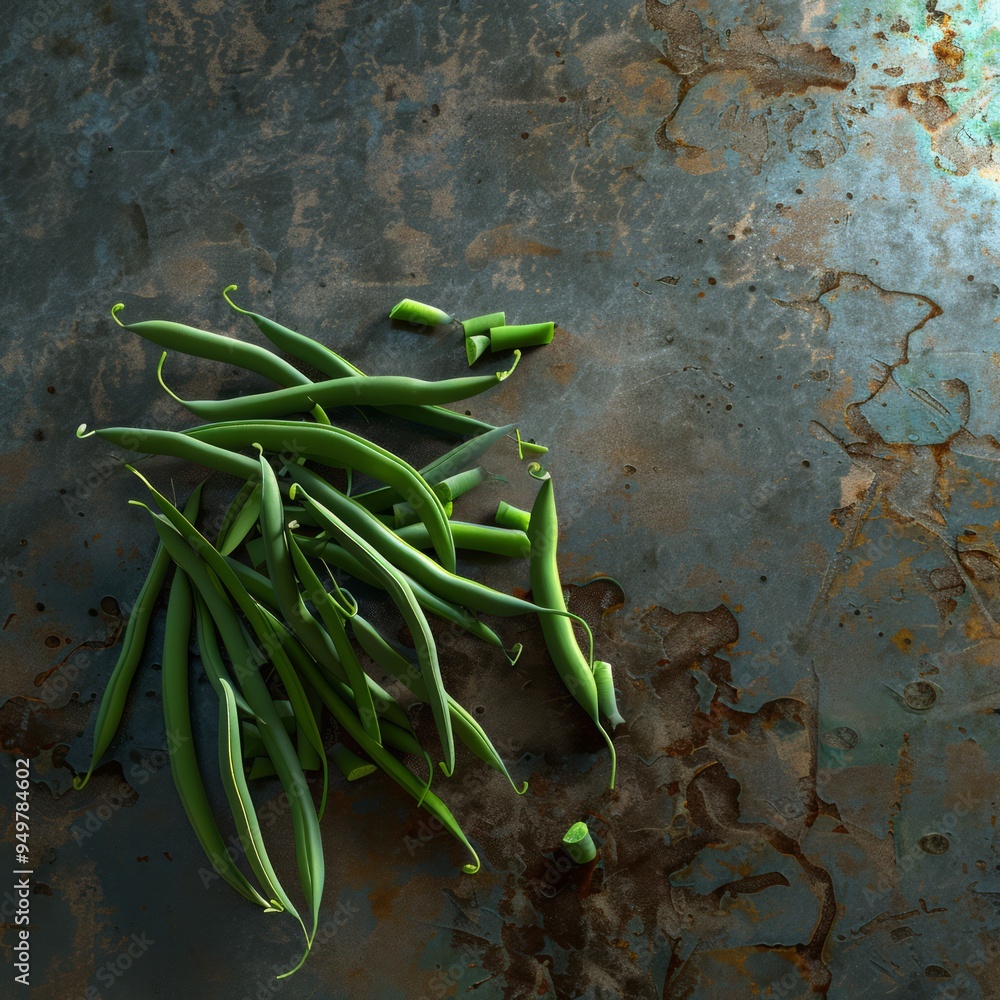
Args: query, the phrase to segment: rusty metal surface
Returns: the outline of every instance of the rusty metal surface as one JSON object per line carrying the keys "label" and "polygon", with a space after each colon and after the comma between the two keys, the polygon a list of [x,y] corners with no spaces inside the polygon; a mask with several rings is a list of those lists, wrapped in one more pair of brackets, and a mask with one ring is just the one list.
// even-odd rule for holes
{"label": "rusty metal surface", "polygon": [[[299,946],[289,921],[261,916],[206,872],[165,768],[156,658],[150,651],[110,761],[79,794],[68,783],[85,761],[95,700],[115,660],[117,627],[147,568],[154,538],[117,454],[72,436],[78,422],[183,427],[183,415],[154,385],[156,350],[117,329],[107,312],[120,299],[133,319],[163,317],[248,336],[217,294],[236,281],[247,304],[330,343],[367,370],[459,374],[465,365],[455,339],[392,328],[382,317],[406,294],[467,315],[494,309],[560,323],[557,337],[472,410],[549,444],[564,530],[562,562],[569,580],[604,571],[625,584],[625,606],[610,583],[573,591],[573,602],[599,623],[598,652],[616,664],[623,711],[618,789],[607,791],[607,753],[540,653],[537,629],[516,620],[497,627],[530,650],[514,670],[442,631],[446,675],[458,698],[475,709],[530,792],[521,798],[468,757],[440,788],[486,860],[481,875],[462,876],[460,851],[383,779],[336,787],[326,821],[328,938],[280,995],[312,998],[474,995],[481,998],[1000,997],[996,776],[1000,555],[996,531],[998,356],[996,351],[997,15],[995,4],[725,3],[266,3],[180,0],[84,5],[29,1],[3,13],[2,213],[8,264],[4,285],[0,734],[5,749],[0,829],[12,837],[12,757],[32,757],[32,996],[45,1000],[85,997],[263,996]],[[177,357],[173,380],[200,398],[256,383],[234,371]],[[587,816],[602,852],[593,872],[561,871],[556,845],[569,823]],[[511,449],[499,449],[488,467],[506,476],[465,509],[482,517],[501,495],[529,502],[532,488]],[[371,430],[418,459],[446,445],[375,424]],[[183,496],[198,473],[161,459],[145,467]],[[262,801],[275,844],[290,840],[281,800],[265,788]],[[528,586],[524,570],[483,563],[477,570],[506,586]],[[208,498],[217,510],[231,485],[219,481]]]}

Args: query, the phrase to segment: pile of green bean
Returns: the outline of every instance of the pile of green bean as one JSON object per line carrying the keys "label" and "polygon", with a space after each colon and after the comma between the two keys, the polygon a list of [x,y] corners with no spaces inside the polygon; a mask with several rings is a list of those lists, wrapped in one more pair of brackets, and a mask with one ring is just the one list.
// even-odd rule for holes
{"label": "pile of green bean", "polygon": [[[429,617],[450,622],[517,659],[478,615],[538,615],[549,655],[569,691],[594,721],[612,755],[611,788],[615,777],[615,750],[607,729],[620,723],[610,665],[593,659],[593,638],[587,623],[566,609],[557,563],[558,528],[552,479],[535,463],[528,470],[542,483],[530,512],[501,502],[494,526],[453,520],[453,500],[490,478],[475,463],[491,446],[517,428],[484,423],[443,406],[486,391],[513,373],[523,346],[551,341],[552,325],[508,326],[499,312],[462,323],[465,340],[497,333],[494,349],[515,348],[508,371],[431,382],[395,375],[369,376],[323,344],[232,303],[229,286],[223,293],[232,308],[249,317],[276,348],[326,376],[315,382],[278,354],[248,342],[166,321],[121,324],[119,304],[111,312],[122,327],[167,349],[237,366],[275,381],[282,388],[223,400],[182,400],[163,382],[164,352],[156,373],[162,388],[203,422],[184,431],[115,427],[79,432],[142,454],[178,457],[243,481],[212,541],[198,527],[200,485],[181,510],[130,465],[153,499],[147,506],[160,543],[125,630],[122,648],[96,714],[90,766],[73,784],[82,790],[118,732],[156,603],[172,564],[162,665],[162,702],[174,782],[191,826],[216,871],[239,892],[268,912],[287,911],[298,920],[305,936],[304,962],[316,932],[325,874],[320,825],[329,787],[329,757],[347,781],[381,770],[400,785],[469,851],[468,874],[479,870],[480,860],[452,812],[432,790],[433,763],[400,703],[364,670],[359,650],[431,708],[444,775],[455,773],[455,738],[519,790],[480,723],[446,691]],[[232,860],[209,800],[192,736],[189,641],[193,623],[200,664],[218,701],[218,771],[253,882]],[[367,405],[466,440],[419,471],[380,445],[331,423],[326,409]],[[248,782],[276,776],[289,798],[305,915],[299,914],[269,859]],[[533,600],[518,598],[456,573],[456,548],[527,559]],[[340,573],[388,594],[414,639],[414,658],[368,623]],[[389,315],[403,322],[449,324],[452,317],[434,307],[404,299]],[[328,754],[321,734],[326,711],[344,737]],[[346,471],[348,487],[340,490],[308,465]],[[350,490],[355,473],[383,484],[362,494]],[[399,755],[424,760],[428,775],[420,778]],[[309,772],[320,774],[318,805],[306,779]],[[581,649],[573,623],[581,624],[588,648]],[[547,450],[520,440],[518,449]]]}

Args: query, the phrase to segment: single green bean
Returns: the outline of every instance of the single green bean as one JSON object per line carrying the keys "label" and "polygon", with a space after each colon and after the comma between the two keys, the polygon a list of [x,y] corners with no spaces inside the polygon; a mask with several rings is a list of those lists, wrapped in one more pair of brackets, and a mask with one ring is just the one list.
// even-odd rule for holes
{"label": "single green bean", "polygon": [[438,308],[409,298],[404,298],[393,307],[388,318],[417,325],[436,326],[452,324],[452,318],[449,314]]}
{"label": "single green bean", "polygon": [[467,338],[483,334],[488,334],[491,328],[503,326],[507,322],[503,311],[494,313],[477,316],[461,322],[464,334]]}
{"label": "single green bean", "polygon": [[588,827],[585,822],[575,822],[562,838],[562,845],[571,858],[578,864],[585,864],[594,860],[597,855],[597,849],[594,843]]}
{"label": "single green bean", "polygon": [[552,341],[554,334],[554,322],[521,325],[508,325],[491,328],[490,333],[490,345],[493,352],[514,348],[544,345]]}
{"label": "single green bean", "polygon": [[[540,607],[561,611],[566,610],[557,562],[558,524],[551,476],[535,463],[529,471],[542,483],[532,507],[527,535],[530,541],[529,574],[533,598]],[[539,617],[549,654],[565,686],[594,722],[608,746],[612,757],[612,769],[610,787],[614,788],[616,769],[616,752],[611,738],[600,723],[597,686],[592,667],[593,657],[588,658],[581,651],[570,620],[565,617],[543,614]]]}
{"label": "single green bean", "polygon": [[509,529],[517,529],[524,532],[528,531],[530,520],[530,512],[516,507],[504,501],[500,501],[495,517],[496,524]]}
{"label": "single green bean", "polygon": [[[452,520],[450,525],[455,543],[457,549],[526,559],[530,550],[530,544],[524,530]],[[431,541],[422,522],[396,529],[396,534],[403,540],[416,548],[423,549],[431,547]]]}
{"label": "single green bean", "polygon": [[605,661],[594,660],[594,676],[597,687],[599,709],[613,730],[626,721],[619,712],[616,698],[611,664]]}
{"label": "single green bean", "polygon": [[329,752],[337,767],[348,781],[355,781],[374,773],[377,769],[376,765],[362,758],[340,742],[334,744]]}
{"label": "single green bean", "polygon": [[[125,628],[120,655],[106,686],[96,718],[90,764],[84,777],[74,776],[73,785],[76,790],[82,790],[88,782],[98,762],[110,745],[120,726],[128,693],[140,661],[153,610],[163,585],[171,561],[161,545],[157,546],[149,571],[136,599]],[[192,493],[185,507],[185,512],[193,521],[199,509],[202,485],[198,485]]]}

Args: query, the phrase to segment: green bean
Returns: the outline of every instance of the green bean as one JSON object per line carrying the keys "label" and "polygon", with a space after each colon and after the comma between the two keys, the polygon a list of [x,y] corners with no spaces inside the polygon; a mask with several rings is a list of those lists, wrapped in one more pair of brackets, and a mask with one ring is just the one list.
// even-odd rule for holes
{"label": "green bean", "polygon": [[495,352],[512,348],[519,348],[549,344],[552,340],[554,335],[554,322],[521,325],[508,325],[491,328],[490,333],[491,350]]}
{"label": "green bean", "polygon": [[597,687],[598,702],[601,713],[607,720],[613,729],[625,721],[618,709],[615,693],[611,664],[605,661],[594,660],[594,676]]}
{"label": "green bean", "polygon": [[578,864],[585,864],[594,860],[597,855],[597,850],[587,825],[583,822],[575,822],[567,831],[562,840],[562,845],[571,858]]}
{"label": "green bean", "polygon": [[177,569],[169,593],[161,672],[163,709],[171,773],[179,797],[193,831],[216,872],[243,896],[266,909],[271,908],[271,903],[256,890],[233,862],[213,815],[199,768],[191,724],[188,677],[188,644],[192,610],[191,585],[182,570]]}
{"label": "green bean", "polygon": [[[234,310],[249,317],[272,343],[291,356],[310,365],[331,379],[364,375],[363,371],[319,342],[289,329],[262,315],[239,308],[229,297],[228,293],[236,289],[237,285],[230,285],[222,292],[227,302]],[[388,405],[379,407],[383,412],[462,436],[469,436],[491,430],[493,426],[440,406],[425,406]]]}
{"label": "green bean", "polygon": [[166,353],[161,356],[157,371],[160,384],[170,396],[200,418],[207,421],[269,419],[309,410],[314,406],[329,407],[367,405],[372,406],[391,405],[395,400],[407,404],[439,404],[464,400],[487,391],[506,379],[515,369],[521,353],[516,351],[510,369],[490,375],[427,381],[401,376],[371,376],[357,375],[223,400],[184,400],[171,390],[162,379],[162,368]]}
{"label": "green bean", "polygon": [[523,460],[525,450],[537,454],[543,454],[548,452],[548,446],[540,445],[531,440],[525,441],[521,436],[519,429],[515,429],[515,436],[518,448],[518,456],[519,460]]}
{"label": "green bean", "polygon": [[259,475],[258,463],[254,460],[225,449],[206,445],[199,441],[180,432],[122,427],[101,428],[87,432],[85,424],[81,424],[77,430],[77,437],[82,439],[96,435],[114,444],[132,451],[181,458],[241,479],[257,479]]}
{"label": "green bean", "polygon": [[503,311],[494,313],[477,316],[461,322],[464,334],[467,338],[482,334],[488,334],[491,328],[503,326],[507,322]]}
{"label": "green bean", "polygon": [[290,478],[309,492],[313,501],[318,500],[368,543],[393,562],[398,569],[445,600],[474,611],[508,617],[523,614],[536,614],[556,616],[578,621],[592,639],[589,626],[583,619],[567,610],[545,607],[498,591],[450,572],[415,548],[409,545],[378,521],[352,499],[345,496],[316,474],[300,466],[285,464]]}
{"label": "green bean", "polygon": [[377,769],[376,765],[363,759],[343,744],[338,742],[331,748],[330,753],[337,767],[348,781],[355,781],[374,773]]}
{"label": "green bean", "polygon": [[[491,479],[504,480],[500,477],[494,477],[481,467],[477,466],[473,468],[449,477],[432,486],[433,491],[441,499],[450,520],[452,509],[452,501]],[[393,505],[393,517],[396,529],[419,521],[418,513],[410,502]]]}
{"label": "green bean", "polygon": [[389,314],[389,318],[413,324],[430,326],[439,325],[447,325],[452,323],[452,316],[436,307],[407,298],[404,298],[393,307]]}
{"label": "green bean", "polygon": [[[124,304],[118,303],[112,309],[112,316],[120,326],[168,350],[177,350],[187,354],[241,367],[285,386],[307,385],[310,379],[287,362],[266,349],[228,337],[180,324],[163,321],[147,321],[124,325],[117,316],[124,308]],[[320,419],[328,422],[323,414]]]}
{"label": "green bean", "polygon": [[[528,471],[542,482],[532,507],[527,535],[530,541],[529,574],[533,598],[539,606],[560,611],[566,610],[557,562],[558,524],[551,476],[535,463]],[[592,668],[593,654],[588,658],[581,652],[570,619],[544,614],[539,617],[549,654],[565,686],[594,722],[608,746],[612,757],[612,770],[610,788],[614,788],[616,769],[616,754],[614,744],[600,722],[597,686]]]}
{"label": "green bean", "polygon": [[[82,779],[77,775],[73,780],[75,790],[82,790],[88,782],[99,760],[109,747],[117,732],[123,716],[126,699],[140,661],[153,610],[171,562],[162,545],[158,545],[146,578],[139,592],[126,625],[119,657],[105,688],[95,722],[91,760],[86,773]],[[201,484],[192,492],[184,511],[193,519],[197,516],[202,488]]]}
{"label": "green bean", "polygon": [[[278,716],[263,678],[253,663],[258,658],[256,650],[251,650],[241,624],[223,590],[228,581],[212,573],[211,559],[199,558],[199,554],[215,550],[182,518],[171,504],[150,488],[159,507],[171,512],[167,517],[150,511],[165,547],[194,583],[220,630],[244,694],[254,713],[268,754],[289,797],[302,887],[312,917],[312,932],[306,931],[307,949],[297,966],[277,978],[289,975],[298,969],[307,956],[316,932],[325,868],[317,815],[296,752]],[[251,802],[241,767],[236,765],[240,732],[235,699],[228,678],[219,677],[225,698],[220,704],[220,722],[229,732],[229,773],[240,794],[231,802],[235,815],[241,805]],[[289,663],[287,671],[278,669],[290,697],[295,704],[302,685]],[[277,668],[280,659],[288,661],[274,633],[270,632],[265,646]],[[226,570],[225,559],[219,557],[219,565]],[[278,896],[287,909],[291,903]]]}
{"label": "green bean", "polygon": [[509,529],[517,529],[524,532],[528,531],[530,520],[530,513],[514,506],[504,501],[500,501],[495,517],[496,524]]}
{"label": "green bean", "polygon": [[454,546],[442,503],[415,469],[398,457],[363,438],[342,429],[293,421],[272,420],[252,422],[234,421],[209,424],[186,431],[185,435],[201,442],[227,448],[243,448],[259,443],[267,450],[278,453],[288,452],[341,468],[348,467],[382,481],[402,492],[417,509],[435,543],[435,549],[443,566],[453,571],[455,566]]}
{"label": "green bean", "polygon": [[[405,684],[417,698],[426,701],[426,688],[417,666],[408,660],[391,645],[361,616],[356,615],[351,622],[352,631],[365,651],[379,666],[393,674]],[[449,694],[448,705],[455,733],[474,755],[493,769],[504,775],[518,794],[524,794],[528,786],[527,781],[519,791],[505,765],[481,726],[471,714]]]}
{"label": "green bean", "polygon": [[466,337],[465,345],[468,364],[470,367],[490,348],[491,342],[489,337],[484,335],[472,335]]}
{"label": "green bean", "polygon": [[[288,545],[280,492],[275,473],[261,451],[259,458],[262,486],[260,526],[268,571],[282,615],[293,631],[314,658],[329,665],[333,658],[339,659],[354,694],[362,722],[374,742],[381,742],[378,721],[364,674],[346,638],[338,645],[336,631],[331,634],[329,617],[335,618],[324,600],[326,593],[316,579],[310,595],[319,607],[327,627],[325,632],[305,606],[296,581],[295,564]],[[321,742],[316,750],[322,753]],[[314,581],[303,580],[308,585]]]}
{"label": "green bean", "polygon": [[314,501],[295,483],[289,493],[291,500],[301,491],[303,503],[322,519],[324,529],[339,537],[346,550],[366,566],[393,600],[411,631],[428,691],[428,699],[437,728],[444,756],[444,772],[449,776],[453,773],[455,760],[454,742],[435,642],[423,611],[405,577],[371,545],[334,514]]}

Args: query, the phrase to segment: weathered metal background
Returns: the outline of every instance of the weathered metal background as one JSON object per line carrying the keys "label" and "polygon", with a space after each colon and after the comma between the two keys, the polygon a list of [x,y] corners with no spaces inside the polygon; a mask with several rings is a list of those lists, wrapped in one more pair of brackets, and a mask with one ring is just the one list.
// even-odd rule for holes
{"label": "weathered metal background", "polygon": [[[491,997],[1000,997],[997,818],[1000,549],[997,536],[997,354],[998,7],[993,2],[533,3],[275,3],[198,0],[74,4],[25,0],[2,12],[4,301],[0,729],[5,754],[32,757],[33,997],[44,1000],[102,996]],[[522,799],[468,757],[452,783],[437,782],[486,860],[478,877],[462,876],[460,851],[384,779],[337,787],[326,822],[329,937],[292,981],[271,980],[298,952],[292,921],[258,914],[205,870],[167,774],[153,644],[110,761],[80,794],[68,782],[85,763],[95,700],[117,656],[112,640],[155,547],[146,515],[125,502],[141,492],[104,445],[72,436],[78,422],[184,427],[184,414],[154,386],[155,350],[112,324],[108,307],[125,300],[130,319],[167,318],[249,336],[217,294],[233,280],[244,303],[325,340],[372,372],[459,373],[465,365],[456,339],[393,329],[383,318],[394,300],[412,294],[464,315],[501,308],[519,319],[556,319],[559,335],[473,410],[548,443],[562,514],[567,578],[606,572],[624,583],[626,604],[609,584],[572,595],[601,628],[599,651],[616,664],[627,726],[618,733],[620,785],[609,793],[607,753],[553,676],[529,622],[498,626],[533,649],[514,670],[443,632],[447,678],[532,788]],[[570,821],[589,816],[602,856],[592,873],[560,873],[555,846]],[[174,357],[173,382],[196,397],[255,384],[233,370]],[[532,486],[507,447],[487,464],[507,477],[465,508],[483,517],[501,495],[529,501]],[[158,459],[146,471],[184,496],[198,472]],[[372,426],[417,459],[446,444]],[[276,845],[290,839],[280,800],[264,787]],[[0,827],[11,836],[13,776],[4,771]],[[483,564],[484,577],[526,587],[524,571]],[[209,498],[217,511],[230,484],[219,482]]]}

